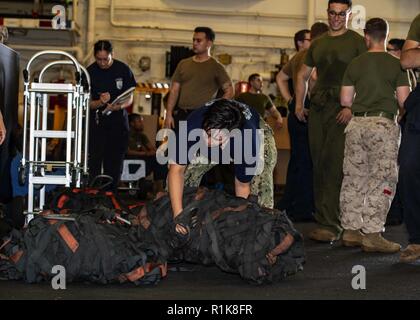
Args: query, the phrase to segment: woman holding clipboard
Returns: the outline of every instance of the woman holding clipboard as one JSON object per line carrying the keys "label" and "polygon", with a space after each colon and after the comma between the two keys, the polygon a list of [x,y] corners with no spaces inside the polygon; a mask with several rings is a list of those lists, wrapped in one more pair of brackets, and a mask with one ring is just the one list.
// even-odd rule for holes
{"label": "woman holding clipboard", "polygon": [[100,40],[94,44],[94,52],[95,62],[90,65],[87,69],[91,79],[91,97],[90,108],[91,110],[89,140],[89,170],[90,178],[92,179],[101,174],[103,167],[103,174],[113,177],[113,182],[110,187],[114,192],[118,185],[123,161],[127,148],[129,127],[127,112],[125,108],[131,105],[133,100],[133,93],[136,83],[133,73],[127,65],[120,61],[113,58],[113,51],[112,44],[106,40]]}

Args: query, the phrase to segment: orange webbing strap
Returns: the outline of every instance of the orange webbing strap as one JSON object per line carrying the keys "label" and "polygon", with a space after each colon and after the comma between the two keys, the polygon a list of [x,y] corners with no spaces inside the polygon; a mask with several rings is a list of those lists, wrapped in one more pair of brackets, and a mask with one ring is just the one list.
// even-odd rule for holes
{"label": "orange webbing strap", "polygon": [[[8,258],[9,259],[14,263],[16,264],[20,259],[23,254],[23,250],[20,250],[18,251]],[[5,240],[3,244],[0,246],[0,250],[2,249],[11,242],[11,238],[6,240]],[[7,256],[1,256],[7,259]]]}
{"label": "orange webbing strap", "polygon": [[128,279],[129,281],[134,282],[142,278],[146,274],[150,272],[156,268],[159,267],[162,278],[166,276],[167,272],[167,263],[161,264],[146,263],[146,265],[133,270],[133,271],[124,275],[120,276],[120,280],[124,279]]}
{"label": "orange webbing strap", "polygon": [[87,194],[90,194],[95,195],[99,193],[99,190],[95,189],[87,189],[83,191]]}
{"label": "orange webbing strap", "polygon": [[[58,228],[57,230],[60,235],[70,249],[74,253],[76,252],[79,246],[79,244],[78,242],[72,234],[65,224],[61,224]],[[59,221],[56,220],[52,220],[48,221],[53,225]]]}
{"label": "orange webbing strap", "polygon": [[[71,191],[71,193],[76,194],[83,193],[91,195],[92,194],[94,195],[98,193],[99,191],[95,189],[87,189],[73,188]],[[62,195],[61,195],[58,201],[57,206],[58,209],[62,209],[63,208],[65,203],[70,199],[70,196],[64,194]]]}
{"label": "orange webbing strap", "polygon": [[230,211],[237,212],[243,211],[247,209],[248,205],[249,204],[245,203],[237,207],[227,207],[218,209],[211,213],[211,216],[213,220],[216,220],[222,213]]}
{"label": "orange webbing strap", "polygon": [[60,209],[62,209],[63,208],[65,203],[70,199],[70,197],[66,195],[62,195],[59,199],[57,204],[57,208]]}
{"label": "orange webbing strap", "polygon": [[148,263],[146,265],[146,273],[147,273],[153,270],[158,267],[160,270],[160,271],[162,278],[166,276],[167,272],[167,265],[166,263],[162,264]]}
{"label": "orange webbing strap", "polygon": [[121,210],[121,207],[119,203],[115,197],[114,193],[112,192],[107,192],[104,194],[110,198],[111,198],[113,204],[115,208],[115,209],[120,210]]}
{"label": "orange webbing strap", "polygon": [[132,205],[129,205],[128,207],[130,210],[138,207],[146,205],[145,204],[145,202],[139,202]]}
{"label": "orange webbing strap", "polygon": [[167,273],[167,263],[163,263],[165,264],[159,264],[159,266],[161,273],[162,278],[165,277],[166,277]]}
{"label": "orange webbing strap", "polygon": [[145,275],[145,270],[143,266],[136,269],[135,269],[129,273],[128,273],[125,275],[128,280],[133,282],[141,278]]}
{"label": "orange webbing strap", "polygon": [[12,262],[16,264],[19,261],[23,254],[24,253],[23,250],[20,250],[18,251],[9,258]]}
{"label": "orange webbing strap", "polygon": [[71,190],[73,191],[72,192],[76,194],[79,193],[94,194],[94,195],[100,192],[98,191],[100,190],[88,188],[83,189],[79,188],[75,188]]}
{"label": "orange webbing strap", "polygon": [[6,240],[5,240],[3,244],[0,246],[0,250],[4,248],[5,246],[11,242],[11,238],[10,238]]}

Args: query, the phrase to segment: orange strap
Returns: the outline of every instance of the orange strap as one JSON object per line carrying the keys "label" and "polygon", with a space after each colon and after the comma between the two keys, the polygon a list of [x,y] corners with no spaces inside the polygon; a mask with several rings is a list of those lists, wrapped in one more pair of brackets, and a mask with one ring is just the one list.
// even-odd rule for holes
{"label": "orange strap", "polygon": [[[12,262],[16,264],[19,261],[23,254],[24,253],[23,250],[20,250],[16,252],[16,253],[9,257],[9,258]],[[11,239],[9,239],[5,241],[0,248],[0,250],[4,247],[11,242]]]}
{"label": "orange strap", "polygon": [[[58,228],[57,230],[60,235],[72,252],[75,253],[77,250],[79,246],[79,244],[78,242],[72,234],[65,224],[61,224]],[[57,223],[57,220],[50,220],[50,224],[52,224],[52,225]]]}
{"label": "orange strap", "polygon": [[148,273],[157,267],[159,267],[160,271],[162,277],[165,277],[167,273],[167,264],[158,264],[146,263],[146,265],[138,268],[124,275],[120,276],[120,281],[126,279],[127,279],[132,282],[136,281],[141,278],[145,276],[144,275]]}
{"label": "orange strap", "polygon": [[68,229],[66,225],[63,224],[59,226],[58,231],[61,236],[65,242],[72,251],[74,253],[76,252],[79,246],[79,244],[78,242],[71,233],[69,229]]}
{"label": "orange strap", "polygon": [[164,277],[166,277],[167,273],[167,263],[163,263],[165,264],[160,264],[159,267],[161,272],[161,276]]}
{"label": "orange strap", "polygon": [[129,209],[138,208],[136,207],[144,206],[145,204],[145,202],[138,202],[138,203],[131,205],[128,206]]}
{"label": "orange strap", "polygon": [[5,240],[3,244],[0,246],[0,250],[4,248],[2,247],[4,247],[11,242],[11,238],[10,238],[6,240]]}
{"label": "orange strap", "polygon": [[10,260],[14,263],[16,264],[19,261],[23,254],[24,253],[23,250],[18,250],[20,251],[17,251],[14,255],[10,256]]}
{"label": "orange strap", "polygon": [[213,220],[217,219],[222,213],[230,211],[237,212],[243,211],[247,209],[248,205],[249,204],[245,203],[237,207],[227,207],[218,209],[211,213],[211,216]]}
{"label": "orange strap", "polygon": [[119,203],[116,199],[114,194],[112,193],[114,192],[107,192],[104,194],[110,198],[111,198],[113,204],[115,209],[120,210],[121,210],[121,207]]}
{"label": "orange strap", "polygon": [[95,195],[99,193],[99,190],[95,189],[86,189],[84,192],[88,194],[92,194]]}
{"label": "orange strap", "polygon": [[130,281],[133,282],[141,278],[145,275],[145,271],[143,267],[140,267],[134,270],[129,273],[126,274],[126,278]]}
{"label": "orange strap", "polygon": [[61,209],[63,208],[65,203],[69,200],[69,197],[66,195],[62,195],[59,199],[57,205],[58,208]]}

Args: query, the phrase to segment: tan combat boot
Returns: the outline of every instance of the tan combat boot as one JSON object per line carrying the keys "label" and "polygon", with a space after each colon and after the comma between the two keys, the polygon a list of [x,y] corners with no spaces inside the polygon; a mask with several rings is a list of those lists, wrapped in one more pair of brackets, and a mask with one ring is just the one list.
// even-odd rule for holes
{"label": "tan combat boot", "polygon": [[342,239],[343,246],[350,247],[357,247],[362,246],[362,241],[364,237],[364,235],[358,230],[345,230],[343,234]]}
{"label": "tan combat boot", "polygon": [[382,237],[381,233],[372,233],[370,234],[365,234],[362,241],[362,250],[366,252],[375,252],[390,253],[394,253],[400,251],[401,247],[400,244],[393,242],[387,240]]}
{"label": "tan combat boot", "polygon": [[400,258],[400,262],[407,263],[415,262],[416,260],[420,259],[420,245],[418,244],[409,244],[405,249],[401,251]]}
{"label": "tan combat boot", "polygon": [[331,242],[339,240],[339,236],[336,234],[326,229],[322,228],[316,228],[309,233],[308,237],[312,240],[318,241],[321,242]]}

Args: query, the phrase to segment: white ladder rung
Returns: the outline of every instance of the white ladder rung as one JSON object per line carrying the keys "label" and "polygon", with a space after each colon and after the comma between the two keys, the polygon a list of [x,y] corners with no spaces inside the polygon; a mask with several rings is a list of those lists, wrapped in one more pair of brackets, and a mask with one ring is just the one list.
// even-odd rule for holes
{"label": "white ladder rung", "polygon": [[75,90],[72,84],[54,83],[32,83],[29,91],[31,92],[60,93],[73,93]]}
{"label": "white ladder rung", "polygon": [[[34,137],[37,138],[67,138],[67,131],[51,130],[34,130]],[[74,133],[72,130],[71,134],[71,138],[74,138]]]}
{"label": "white ladder rung", "polygon": [[65,177],[67,176],[63,176],[55,175],[57,176],[49,175],[47,176],[39,176],[30,178],[30,181],[28,182],[32,182],[34,184],[42,184],[61,185],[66,185],[71,182]]}

